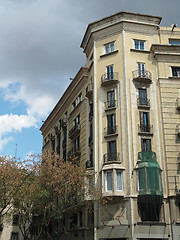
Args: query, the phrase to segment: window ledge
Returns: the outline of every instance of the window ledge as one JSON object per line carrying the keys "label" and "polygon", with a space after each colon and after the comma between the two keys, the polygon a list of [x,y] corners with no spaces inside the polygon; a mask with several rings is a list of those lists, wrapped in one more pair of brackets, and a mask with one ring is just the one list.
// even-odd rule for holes
{"label": "window ledge", "polygon": [[147,50],[134,49],[130,49],[130,51],[134,52],[147,53],[151,53],[151,51]]}
{"label": "window ledge", "polygon": [[102,55],[100,55],[100,58],[110,55],[111,55],[118,52],[118,50],[115,50],[115,51],[108,53],[106,53]]}
{"label": "window ledge", "polygon": [[77,108],[78,110],[78,108],[81,104],[83,101],[82,99],[74,108],[70,113],[70,117],[73,113],[73,111],[74,113]]}
{"label": "window ledge", "polygon": [[171,79],[178,79],[179,81],[180,77],[176,76],[172,76],[168,78]]}
{"label": "window ledge", "polygon": [[166,226],[166,222],[154,221],[143,221],[141,222],[137,222],[137,225],[152,225],[150,226],[154,225],[158,225],[159,227],[159,225],[164,226]]}

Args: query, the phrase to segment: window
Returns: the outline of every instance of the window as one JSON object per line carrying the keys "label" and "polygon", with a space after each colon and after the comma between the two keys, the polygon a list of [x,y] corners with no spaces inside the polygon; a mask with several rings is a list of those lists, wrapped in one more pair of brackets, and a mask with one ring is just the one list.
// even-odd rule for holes
{"label": "window", "polygon": [[140,77],[144,77],[145,75],[145,63],[138,63],[138,76]]}
{"label": "window", "polygon": [[109,114],[111,115],[107,115],[107,124],[108,128],[107,129],[107,134],[114,134],[116,131],[115,118],[115,114]]}
{"label": "window", "polygon": [[151,139],[143,139],[142,137],[141,142],[141,147],[142,151],[151,151]]}
{"label": "window", "polygon": [[145,50],[145,41],[141,40],[134,40],[134,48],[138,50]]}
{"label": "window", "polygon": [[73,100],[72,107],[72,111],[82,100],[82,91],[74,101]]}
{"label": "window", "polygon": [[107,161],[116,161],[117,159],[117,154],[116,141],[110,141],[108,142],[107,143]]}
{"label": "window", "polygon": [[172,71],[172,76],[175,77],[180,77],[180,67],[171,67]]}
{"label": "window", "polygon": [[18,214],[14,214],[13,217],[13,225],[16,226],[19,224],[19,215]]}
{"label": "window", "polygon": [[107,79],[110,80],[112,79],[113,81],[114,78],[113,65],[108,66],[106,67],[107,75]]}
{"label": "window", "polygon": [[111,52],[115,51],[115,42],[112,42],[104,45],[105,49],[105,54],[107,54]]}
{"label": "window", "polygon": [[113,189],[113,174],[112,170],[110,171],[106,171],[105,175],[106,183],[106,191],[112,191]]}
{"label": "window", "polygon": [[147,96],[147,89],[138,89],[139,95],[139,105],[142,105],[147,106],[148,105]]}
{"label": "window", "polygon": [[114,89],[112,90],[107,92],[107,107],[110,108],[115,107],[115,90]]}
{"label": "window", "polygon": [[169,39],[169,44],[174,45],[180,45],[180,39]]}
{"label": "window", "polygon": [[73,126],[75,126],[79,124],[80,124],[80,115],[78,115],[73,121]]}
{"label": "window", "polygon": [[12,232],[11,235],[11,240],[19,240],[19,234],[16,232]]}
{"label": "window", "polygon": [[144,190],[145,188],[145,173],[143,169],[139,169],[138,172],[138,190]]}
{"label": "window", "polygon": [[122,171],[118,170],[116,170],[116,190],[121,191],[123,190],[122,177]]}
{"label": "window", "polygon": [[80,136],[78,136],[75,140],[74,138],[73,145],[74,149],[79,149],[80,145]]}
{"label": "window", "polygon": [[140,116],[140,128],[141,132],[150,132],[150,125],[149,116],[149,112],[139,112]]}

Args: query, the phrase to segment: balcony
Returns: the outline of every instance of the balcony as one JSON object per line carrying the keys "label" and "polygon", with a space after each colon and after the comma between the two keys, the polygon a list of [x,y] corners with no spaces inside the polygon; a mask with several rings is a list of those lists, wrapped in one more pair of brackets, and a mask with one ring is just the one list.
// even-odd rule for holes
{"label": "balcony", "polygon": [[177,109],[180,110],[180,98],[177,98],[176,103]]}
{"label": "balcony", "polygon": [[105,110],[111,110],[116,108],[116,100],[112,99],[113,100],[108,100],[110,101],[105,102]]}
{"label": "balcony", "polygon": [[132,72],[133,77],[133,81],[138,83],[151,84],[152,82],[152,75],[150,71],[145,70],[141,71],[143,70],[139,71],[141,70],[136,70]]}
{"label": "balcony", "polygon": [[64,138],[62,142],[62,145],[63,147],[66,146],[67,140],[67,138]]}
{"label": "balcony", "polygon": [[140,124],[142,125],[138,125],[138,133],[141,134],[153,134],[153,126],[151,125],[146,125]]}
{"label": "balcony", "polygon": [[113,136],[118,135],[117,130],[117,125],[113,126],[112,126],[105,128],[105,137]]}
{"label": "balcony", "polygon": [[89,121],[91,121],[93,117],[93,108],[91,106],[89,114]]}
{"label": "balcony", "polygon": [[59,144],[56,148],[57,155],[58,154],[60,154],[60,146]]}
{"label": "balcony", "polygon": [[116,72],[112,72],[108,74],[106,72],[105,74],[101,76],[101,86],[108,86],[113,84],[117,84],[119,81],[119,74]]}
{"label": "balcony", "polygon": [[141,107],[146,108],[150,108],[150,100],[146,98],[138,98],[137,101],[137,105],[139,108],[143,108]]}
{"label": "balcony", "polygon": [[86,161],[86,168],[93,168],[93,159],[92,155],[90,155],[90,159]]}
{"label": "balcony", "polygon": [[93,142],[93,138],[92,133],[89,137],[89,144],[90,146]]}
{"label": "balcony", "polygon": [[121,153],[114,152],[110,153],[104,154],[104,164],[115,163],[121,163],[120,158],[120,154]]}
{"label": "balcony", "polygon": [[81,129],[81,128],[80,124],[75,124],[75,125],[69,132],[69,138],[73,138],[79,134]]}
{"label": "balcony", "polygon": [[93,94],[93,83],[91,83],[87,85],[86,90],[86,98],[87,96],[90,100],[92,98]]}
{"label": "balcony", "polygon": [[179,123],[176,127],[176,133],[180,138],[180,125]]}
{"label": "balcony", "polygon": [[72,158],[80,155],[80,147],[76,146],[75,146],[69,151],[68,152],[68,158],[71,159]]}
{"label": "balcony", "polygon": [[67,125],[67,118],[63,118],[62,121],[62,126],[64,129]]}

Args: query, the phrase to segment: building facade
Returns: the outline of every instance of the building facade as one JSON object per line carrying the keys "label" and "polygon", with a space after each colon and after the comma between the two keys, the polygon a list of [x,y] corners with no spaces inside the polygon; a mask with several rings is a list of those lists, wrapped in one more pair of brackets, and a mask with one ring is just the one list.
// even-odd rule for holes
{"label": "building facade", "polygon": [[81,44],[87,59],[86,66],[81,68],[41,128],[43,139],[43,150],[51,148],[67,161],[77,155],[90,171],[95,173],[95,184],[99,186],[103,197],[108,200],[106,205],[94,203],[94,215],[89,215],[84,208],[75,216],[76,228],[72,227],[70,223],[71,216],[67,216],[66,223],[66,229],[70,232],[65,237],[62,233],[62,239],[108,240],[141,239],[180,239],[180,233],[180,29],[175,25],[168,27],[160,27],[161,17],[125,12],[121,12],[89,24]]}

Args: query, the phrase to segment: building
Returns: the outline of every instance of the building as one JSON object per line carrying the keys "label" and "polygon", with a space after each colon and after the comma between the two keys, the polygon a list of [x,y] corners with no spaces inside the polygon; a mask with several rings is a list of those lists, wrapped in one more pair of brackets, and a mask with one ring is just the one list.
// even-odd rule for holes
{"label": "building", "polygon": [[103,196],[109,203],[105,205],[94,203],[94,215],[92,219],[84,210],[76,216],[76,226],[81,228],[70,228],[70,216],[67,216],[66,223],[69,234],[63,239],[107,240],[144,239],[171,239],[176,240],[180,238],[180,29],[175,24],[170,27],[160,27],[161,17],[125,12],[118,13],[89,24],[84,35],[81,45],[87,58],[86,66],[81,68],[55,107],[41,127],[43,138],[43,151],[50,147],[66,160],[78,155],[82,163],[86,164],[87,168],[95,172],[95,183],[101,187]]}

